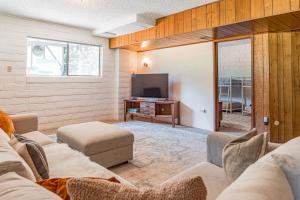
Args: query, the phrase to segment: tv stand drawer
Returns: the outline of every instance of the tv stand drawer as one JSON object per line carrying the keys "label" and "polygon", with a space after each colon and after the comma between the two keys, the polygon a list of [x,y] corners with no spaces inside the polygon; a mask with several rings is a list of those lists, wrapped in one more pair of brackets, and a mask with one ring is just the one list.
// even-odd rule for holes
{"label": "tv stand drawer", "polygon": [[148,115],[153,115],[154,117],[155,113],[155,103],[151,102],[141,102],[140,105],[140,113]]}

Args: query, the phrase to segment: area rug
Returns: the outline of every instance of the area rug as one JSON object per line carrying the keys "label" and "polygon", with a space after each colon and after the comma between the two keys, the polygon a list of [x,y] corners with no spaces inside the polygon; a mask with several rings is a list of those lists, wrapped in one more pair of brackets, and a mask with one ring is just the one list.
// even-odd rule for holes
{"label": "area rug", "polygon": [[[130,122],[113,123],[121,128],[127,129],[133,133],[135,138],[134,145],[134,159],[125,164],[118,165],[109,169],[127,180],[139,188],[146,188],[155,186],[160,184],[177,174],[201,162],[206,161],[206,142],[207,136],[210,132],[205,130],[181,126],[177,126],[174,128],[169,124],[163,124],[138,121],[128,121]],[[53,141],[56,141],[56,134],[48,135]]]}
{"label": "area rug", "polygon": [[206,142],[207,136],[210,132],[204,130],[180,126],[176,126],[176,128],[172,128],[170,124],[161,124],[136,121],[131,121],[127,122],[117,123],[119,127],[127,129],[134,133],[135,138],[134,147],[134,159],[127,164],[123,164],[109,169],[132,183],[136,186],[141,188],[146,187],[152,187],[160,184],[175,175],[194,165],[206,160]]}

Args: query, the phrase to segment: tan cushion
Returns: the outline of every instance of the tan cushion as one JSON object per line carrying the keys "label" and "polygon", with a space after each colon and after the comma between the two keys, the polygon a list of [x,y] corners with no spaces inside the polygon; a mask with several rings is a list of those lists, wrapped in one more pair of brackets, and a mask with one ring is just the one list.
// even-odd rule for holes
{"label": "tan cushion", "polygon": [[10,137],[0,128],[0,134],[2,138],[3,139],[5,139],[8,143],[10,141]]}
{"label": "tan cushion", "polygon": [[247,134],[232,141],[224,147],[223,153],[222,158],[223,156],[223,167],[227,176],[230,181],[236,180],[243,172],[249,166],[254,163],[267,152],[268,137],[268,133],[265,133],[256,135],[256,131],[254,132],[250,132]]}
{"label": "tan cushion", "polygon": [[295,155],[295,157],[289,156],[291,155],[279,154],[274,154],[273,153],[272,158],[277,165],[282,169],[286,176],[291,187],[292,188],[295,199],[300,199],[300,163],[299,154]]}
{"label": "tan cushion", "polygon": [[196,165],[182,172],[166,181],[165,183],[167,183],[175,181],[182,180],[186,178],[190,178],[198,176],[202,177],[204,183],[207,189],[207,200],[215,200],[218,195],[230,184],[227,178],[223,169],[213,164],[207,162],[203,162],[201,163]]}
{"label": "tan cushion", "polygon": [[59,141],[66,143],[71,147],[82,152],[87,155],[91,155],[106,151],[120,147],[126,146],[130,144],[133,144],[134,138],[133,134],[126,129],[122,129],[114,125],[104,123],[95,121],[96,122],[92,122],[70,125],[66,126],[58,129],[57,136]]}
{"label": "tan cushion", "polygon": [[224,191],[216,200],[293,200],[293,194],[285,175],[281,169],[273,163],[265,162],[258,162],[249,167],[245,172]]}
{"label": "tan cushion", "polygon": [[72,200],[112,200],[178,200],[206,200],[206,189],[200,176],[194,178],[189,178],[181,181],[169,183],[152,189],[143,190],[139,190],[135,188],[129,186],[111,182],[103,180],[98,180],[85,178],[79,179],[72,179],[68,181],[67,186],[69,194]]}
{"label": "tan cushion", "polygon": [[55,142],[51,140],[48,136],[38,131],[34,131],[32,132],[27,133],[21,135],[23,135],[23,136],[38,143],[42,146],[44,146],[50,144],[55,143]]}
{"label": "tan cushion", "polygon": [[288,157],[292,158],[293,162],[293,168],[291,172],[297,174],[298,174],[298,177],[292,177],[295,176],[288,173],[287,172],[289,166],[285,164],[285,166],[281,166],[286,175],[289,179],[288,180],[295,195],[295,197],[300,195],[299,194],[299,189],[293,189],[293,187],[298,187],[292,182],[296,182],[298,184],[297,180],[291,180],[294,179],[299,179],[299,169],[300,158],[299,154],[300,150],[300,137],[297,137],[280,146],[270,153],[266,155],[257,162],[274,162],[274,160],[272,157],[280,155],[284,155],[284,157]]}
{"label": "tan cushion", "polygon": [[10,116],[12,120],[17,134],[21,134],[30,132],[39,130],[38,129],[38,117],[36,114],[30,113],[26,113],[28,114],[22,114],[12,115]]}
{"label": "tan cushion", "polygon": [[[289,155],[294,157],[294,156],[299,154],[300,150],[300,136],[289,141],[288,142],[281,145],[277,148],[271,152],[262,157],[258,162],[262,162],[267,161],[272,162],[272,160],[271,156],[274,154],[284,154]],[[299,158],[300,160],[300,156],[296,156]]]}
{"label": "tan cushion", "polygon": [[274,162],[271,155],[278,154],[284,154],[292,156],[294,155],[298,155],[300,151],[300,137],[295,138],[286,143],[281,145],[277,148],[271,152],[259,159],[256,163],[251,166],[231,185],[218,197],[218,200],[238,200],[242,199],[249,200],[290,200],[294,199],[293,196],[292,190],[284,173]]}
{"label": "tan cushion", "polygon": [[34,181],[36,180],[34,175],[32,171],[28,165],[23,159],[9,144],[7,140],[7,138],[0,134],[0,175],[2,175],[9,172],[14,172],[24,177]]}
{"label": "tan cushion", "polygon": [[67,144],[53,143],[55,144],[50,144],[43,147],[47,157],[49,168],[50,178],[55,178],[62,177],[60,178],[69,177],[98,177],[107,179],[112,177],[116,177],[122,184],[132,185],[131,183],[119,176],[115,174],[111,171],[96,163],[89,160],[89,158],[83,154],[70,148]]}
{"label": "tan cushion", "polygon": [[7,174],[0,176],[0,199],[3,200],[62,200],[58,196],[51,192],[45,189],[31,181],[20,176],[15,173],[7,173]]}
{"label": "tan cushion", "polygon": [[36,142],[28,139],[22,135],[18,134],[15,134],[11,140],[10,143],[11,145],[17,152],[27,163],[29,165],[35,176],[38,181],[44,179],[48,179],[49,177],[49,172],[48,165],[45,153],[42,147]]}

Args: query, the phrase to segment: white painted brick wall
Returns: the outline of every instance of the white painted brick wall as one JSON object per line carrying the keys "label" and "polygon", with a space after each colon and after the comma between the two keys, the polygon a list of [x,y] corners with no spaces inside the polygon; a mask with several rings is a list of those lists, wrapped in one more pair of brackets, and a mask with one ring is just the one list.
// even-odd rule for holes
{"label": "white painted brick wall", "polygon": [[137,53],[132,51],[121,49],[117,51],[117,57],[116,62],[118,72],[117,73],[117,77],[118,83],[117,90],[116,105],[118,113],[118,117],[119,119],[123,119],[123,111],[124,107],[123,103],[124,99],[128,99],[130,97],[131,93],[131,74],[137,71]]}
{"label": "white painted brick wall", "polygon": [[[37,113],[39,117],[39,130],[56,128],[68,124],[96,120],[112,120],[116,116],[115,112],[117,112],[115,101],[118,80],[116,75],[115,60],[115,50],[110,50],[107,39],[92,36],[90,31],[67,26],[4,15],[0,15],[0,108],[12,114],[30,112]],[[103,45],[103,77],[101,81],[89,81],[88,77],[81,81],[73,80],[65,82],[49,78],[32,82],[26,76],[26,40],[27,36],[94,44]],[[12,72],[6,72],[6,66],[12,66]],[[121,85],[123,88],[123,75],[121,71]],[[124,88],[128,88],[128,83],[126,83]],[[126,81],[129,78],[125,76]]]}

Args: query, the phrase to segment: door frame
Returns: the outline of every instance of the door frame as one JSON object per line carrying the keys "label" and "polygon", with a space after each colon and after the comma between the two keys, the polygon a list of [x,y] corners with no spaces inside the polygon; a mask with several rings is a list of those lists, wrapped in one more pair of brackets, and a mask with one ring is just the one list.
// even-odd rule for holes
{"label": "door frame", "polygon": [[251,99],[252,103],[251,112],[251,128],[255,128],[255,93],[254,86],[255,88],[254,77],[254,50],[253,46],[254,44],[253,42],[254,40],[252,35],[246,35],[244,36],[234,37],[222,39],[214,40],[213,43],[213,51],[214,59],[213,63],[214,67],[213,71],[214,71],[213,75],[214,87],[214,131],[219,131],[218,116],[219,93],[218,90],[219,90],[218,85],[218,43],[233,41],[239,40],[250,39],[251,47],[251,79],[252,83],[251,92]]}

